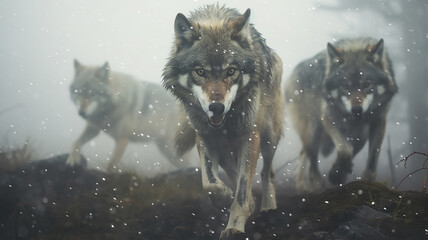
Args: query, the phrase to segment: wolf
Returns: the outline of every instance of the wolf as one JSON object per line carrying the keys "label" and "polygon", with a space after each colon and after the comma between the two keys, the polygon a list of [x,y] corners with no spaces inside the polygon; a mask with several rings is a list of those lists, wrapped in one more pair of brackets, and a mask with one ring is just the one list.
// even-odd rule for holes
{"label": "wolf", "polygon": [[[249,21],[250,8],[241,15],[237,10],[217,5],[208,5],[192,12],[189,18],[178,12],[174,24],[175,38],[172,51],[163,73],[163,85],[180,100],[189,124],[183,123],[177,138],[178,148],[184,151],[195,143],[199,154],[202,174],[202,185],[214,205],[232,202],[230,215],[226,229],[221,234],[220,239],[226,239],[235,234],[242,234],[247,220],[254,210],[254,203],[251,188],[257,162],[260,151],[263,157],[262,182],[262,197],[261,210],[276,209],[274,179],[274,172],[272,168],[272,160],[282,133],[284,100],[281,88],[282,62],[278,55],[266,45],[265,40]],[[219,178],[218,166],[222,167],[232,183],[232,189]]]}
{"label": "wolf", "polygon": [[[352,159],[362,148],[368,140],[369,144],[367,165],[363,175],[364,179],[372,181],[376,179],[376,168],[386,126],[386,116],[392,100],[398,89],[395,81],[392,63],[385,48],[383,39],[378,40],[367,37],[363,38],[342,39],[333,44],[328,43],[326,49],[315,56],[298,64],[285,85],[286,104],[290,114],[291,120],[299,135],[302,143],[302,148],[299,158],[301,164],[296,173],[296,184],[299,189],[319,189],[324,188],[318,166],[318,153],[321,149],[322,154],[326,156],[336,149],[337,156],[328,176],[330,182],[335,185],[339,185],[345,182],[348,174],[352,172]],[[309,181],[312,186],[307,186],[304,171],[308,161],[309,165]]]}
{"label": "wolf", "polygon": [[81,147],[96,136],[102,131],[111,136],[115,141],[114,149],[106,171],[112,172],[120,160],[129,142],[154,142],[165,157],[175,166],[181,167],[186,163],[180,161],[182,156],[178,156],[175,150],[175,134],[179,118],[178,111],[178,102],[171,94],[165,91],[161,84],[151,83],[137,80],[131,76],[122,73],[118,73],[110,70],[108,62],[101,66],[84,66],[76,59],[74,63],[75,73],[74,79],[70,86],[71,99],[78,109],[78,113],[87,123],[83,132],[72,145],[71,152],[66,162],[69,165],[79,164],[81,160],[80,155]]}

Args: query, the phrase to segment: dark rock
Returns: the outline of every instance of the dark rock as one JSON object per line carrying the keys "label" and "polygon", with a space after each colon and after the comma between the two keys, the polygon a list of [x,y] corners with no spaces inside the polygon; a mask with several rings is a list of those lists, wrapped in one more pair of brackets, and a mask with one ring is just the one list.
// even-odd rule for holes
{"label": "dark rock", "polygon": [[317,231],[319,232],[315,232],[314,231],[312,240],[325,240],[329,239],[331,235],[328,232],[324,231]]}
{"label": "dark rock", "polygon": [[358,206],[349,208],[349,209],[344,212],[344,218],[353,219],[361,221],[367,221],[380,219],[385,218],[391,218],[391,215],[389,214],[374,210],[374,209],[366,205],[362,205],[364,206]]}
{"label": "dark rock", "polygon": [[357,220],[352,220],[348,222],[341,224],[337,230],[333,232],[331,240],[382,240],[386,240],[390,239],[376,229],[367,224]]}

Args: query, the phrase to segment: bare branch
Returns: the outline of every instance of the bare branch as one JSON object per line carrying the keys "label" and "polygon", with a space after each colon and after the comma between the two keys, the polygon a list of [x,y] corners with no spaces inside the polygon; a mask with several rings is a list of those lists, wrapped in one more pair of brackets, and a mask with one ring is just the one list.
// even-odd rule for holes
{"label": "bare branch", "polygon": [[[395,189],[399,189],[398,188],[401,184],[405,180],[411,175],[423,170],[428,170],[428,168],[426,165],[426,164],[428,161],[428,154],[421,152],[415,152],[417,151],[413,152],[409,155],[398,162],[397,165],[402,162],[404,162],[404,166],[406,169],[407,162],[410,157],[416,154],[419,155],[425,156],[427,157],[424,161],[421,168],[415,170],[406,175],[397,185],[395,188]],[[428,174],[426,174],[425,177],[423,188],[422,192],[426,192],[426,178]]]}

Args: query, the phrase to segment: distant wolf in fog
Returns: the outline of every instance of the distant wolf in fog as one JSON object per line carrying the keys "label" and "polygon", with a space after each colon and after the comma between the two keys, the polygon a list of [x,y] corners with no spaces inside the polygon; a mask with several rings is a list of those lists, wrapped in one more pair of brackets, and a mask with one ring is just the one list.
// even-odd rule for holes
{"label": "distant wolf in fog", "polygon": [[[177,139],[178,148],[185,151],[196,143],[201,163],[203,189],[208,192],[212,203],[218,206],[232,202],[229,220],[226,228],[221,234],[220,239],[226,239],[234,234],[244,232],[245,223],[254,210],[254,201],[251,188],[259,153],[263,156],[261,210],[276,209],[274,179],[274,172],[272,168],[272,162],[276,148],[282,134],[284,98],[281,89],[282,61],[266,44],[260,34],[249,22],[250,12],[249,8],[242,16],[237,10],[215,5],[210,5],[192,12],[189,19],[180,13],[175,18],[175,43],[169,60],[164,70],[163,85],[180,100],[188,117],[190,124],[183,124]],[[232,190],[219,178],[218,169],[219,165],[224,169],[233,185]]]}
{"label": "distant wolf in fog", "polygon": [[75,76],[70,88],[71,98],[78,109],[79,114],[87,123],[86,127],[80,137],[73,143],[71,152],[66,162],[70,165],[74,165],[80,163],[80,152],[83,145],[103,131],[112,137],[115,141],[115,145],[107,170],[112,171],[121,158],[129,142],[154,142],[158,147],[161,153],[176,166],[180,165],[175,149],[174,139],[178,121],[178,101],[159,84],[139,81],[128,75],[111,71],[107,62],[102,67],[95,67],[85,66],[74,60]]}
{"label": "distant wolf in fog", "polygon": [[332,44],[328,43],[326,50],[319,53],[314,57],[300,63],[294,70],[285,87],[286,91],[286,100],[294,126],[300,136],[302,147],[299,158],[301,164],[296,173],[296,184],[299,189],[309,189],[304,171],[309,160],[309,179],[312,188],[318,189],[323,186],[318,166],[318,153],[320,148],[324,156],[329,155],[335,146],[338,155],[328,175],[330,183],[337,185],[345,183],[348,174],[352,172],[352,159],[362,148],[368,139],[369,144],[367,165],[362,177],[367,180],[375,180],[377,163],[386,127],[386,116],[392,99],[397,90],[391,61],[388,56],[383,39],[377,40],[370,38],[358,38],[354,39],[344,39]]}

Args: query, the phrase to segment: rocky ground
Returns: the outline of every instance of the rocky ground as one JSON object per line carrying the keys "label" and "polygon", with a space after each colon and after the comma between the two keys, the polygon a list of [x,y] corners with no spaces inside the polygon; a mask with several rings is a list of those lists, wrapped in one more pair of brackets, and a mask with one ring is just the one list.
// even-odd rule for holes
{"label": "rocky ground", "polygon": [[[65,166],[66,154],[49,159],[32,162],[20,168],[0,175],[0,239],[8,240],[19,239],[127,239],[170,240],[217,239],[227,223],[228,215],[227,209],[214,209],[201,189],[200,172],[193,168],[185,169],[148,179],[144,179],[130,174],[111,174],[82,167],[69,168]],[[257,213],[249,219],[246,228],[246,236],[240,236],[244,239],[314,239],[321,240],[340,239],[344,240],[411,239],[428,239],[428,195],[421,192],[411,192],[391,191],[380,183],[350,182],[342,187],[334,188],[318,194],[290,194],[290,190],[278,185],[278,209],[262,213]],[[260,194],[255,190],[256,197]]]}

